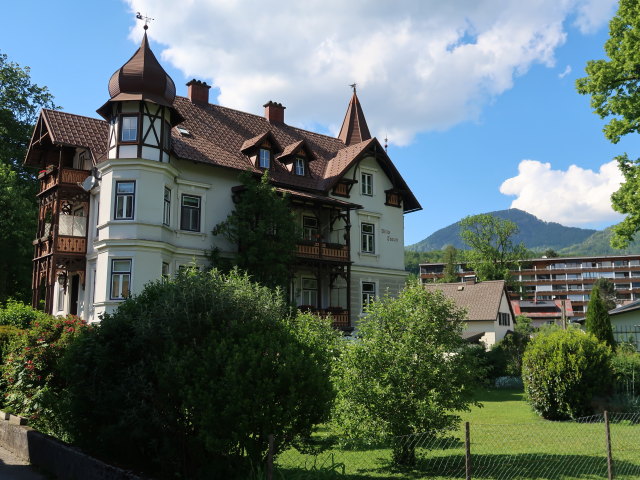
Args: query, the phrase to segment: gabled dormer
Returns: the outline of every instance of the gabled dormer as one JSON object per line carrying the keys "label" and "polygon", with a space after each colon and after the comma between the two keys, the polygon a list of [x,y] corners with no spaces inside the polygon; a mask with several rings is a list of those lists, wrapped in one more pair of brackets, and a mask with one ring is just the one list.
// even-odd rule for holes
{"label": "gabled dormer", "polygon": [[304,140],[299,141],[287,146],[277,158],[285,167],[290,172],[294,175],[301,176],[310,176],[309,163],[316,159],[315,155]]}
{"label": "gabled dormer", "polygon": [[159,63],[149,47],[146,30],[140,47],[126,63],[111,76],[109,84],[110,99],[97,112],[109,122],[108,158],[140,158],[168,163],[171,146],[171,128],[184,120],[173,106],[176,93],[175,84]]}
{"label": "gabled dormer", "polygon": [[255,167],[267,170],[271,168],[275,157],[283,151],[271,131],[267,131],[263,133],[245,141],[242,145],[240,151],[247,156]]}

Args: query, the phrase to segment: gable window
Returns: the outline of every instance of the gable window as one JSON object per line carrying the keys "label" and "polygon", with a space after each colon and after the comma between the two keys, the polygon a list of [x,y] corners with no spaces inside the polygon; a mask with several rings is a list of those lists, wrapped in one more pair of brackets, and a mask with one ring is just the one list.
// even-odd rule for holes
{"label": "gable window", "polygon": [[362,309],[364,310],[371,302],[375,300],[376,292],[376,284],[372,282],[362,282]]}
{"label": "gable window", "polygon": [[369,253],[375,253],[375,233],[373,224],[365,223],[361,223],[361,248],[362,252]]}
{"label": "gable window", "polygon": [[305,216],[303,219],[303,238],[306,240],[316,240],[318,233],[318,222],[317,218],[313,217],[309,217]]}
{"label": "gable window", "polygon": [[116,181],[116,191],[115,204],[114,219],[118,220],[127,219],[134,219],[134,213],[135,187],[135,181]]}
{"label": "gable window", "polygon": [[259,167],[268,169],[270,166],[271,152],[269,149],[261,148],[259,150]]}
{"label": "gable window", "polygon": [[201,198],[198,196],[187,195],[182,195],[181,208],[181,219],[180,226],[181,230],[197,232],[201,231],[200,230]]}
{"label": "gable window", "polygon": [[305,174],[305,161],[304,159],[300,157],[296,157],[294,160],[294,171],[296,175],[300,176],[304,176]]}
{"label": "gable window", "polygon": [[510,324],[510,317],[508,313],[504,313],[500,312],[499,315],[499,325],[505,326],[509,326]]}
{"label": "gable window", "polygon": [[131,267],[132,259],[113,259],[111,266],[111,287],[110,298],[115,300],[128,298],[130,291]]}
{"label": "gable window", "polygon": [[170,223],[171,198],[171,191],[168,187],[164,187],[164,197],[163,220],[163,224],[169,227]]}
{"label": "gable window", "polygon": [[373,196],[373,186],[372,188],[373,180],[373,175],[369,173],[364,173],[364,171],[361,175],[361,195]]}
{"label": "gable window", "polygon": [[138,116],[121,116],[121,131],[120,140],[123,142],[136,142],[138,137]]}
{"label": "gable window", "polygon": [[301,305],[315,306],[317,305],[318,289],[317,280],[312,278],[302,278],[302,301]]}

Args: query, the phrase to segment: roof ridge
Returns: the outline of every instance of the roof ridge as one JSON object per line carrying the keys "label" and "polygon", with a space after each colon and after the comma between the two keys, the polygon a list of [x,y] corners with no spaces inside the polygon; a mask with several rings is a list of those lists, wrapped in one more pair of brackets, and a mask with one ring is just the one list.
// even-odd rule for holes
{"label": "roof ridge", "polygon": [[42,108],[43,113],[47,112],[60,113],[71,116],[93,120],[102,123],[108,123],[106,120],[98,118],[73,113],[62,110],[47,108]]}

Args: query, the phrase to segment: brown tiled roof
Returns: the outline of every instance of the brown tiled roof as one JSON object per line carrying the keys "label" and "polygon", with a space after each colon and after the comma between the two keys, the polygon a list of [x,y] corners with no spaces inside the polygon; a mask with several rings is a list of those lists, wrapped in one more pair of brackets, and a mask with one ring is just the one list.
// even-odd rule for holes
{"label": "brown tiled roof", "polygon": [[487,281],[475,283],[430,283],[424,284],[425,289],[432,291],[441,291],[448,298],[454,301],[458,307],[463,308],[467,311],[467,320],[472,321],[496,321],[503,294],[506,295],[504,279],[495,281]]}
{"label": "brown tiled roof", "polygon": [[327,203],[338,206],[342,207],[346,207],[352,209],[357,209],[362,208],[362,206],[336,198],[329,198],[322,195],[313,194],[308,192],[303,192],[285,188],[280,187],[276,187],[277,192],[285,193],[289,195],[294,198],[297,198],[303,200],[318,201],[326,204]]}
{"label": "brown tiled roof", "polygon": [[[174,154],[180,158],[219,167],[237,170],[248,170],[261,173],[243,152],[246,148],[268,135],[277,143],[276,151],[284,148],[284,152],[294,153],[300,148],[305,148],[309,156],[307,175],[299,176],[289,171],[282,161],[272,161],[270,172],[271,179],[277,186],[310,192],[316,195],[326,195],[332,187],[358,159],[368,152],[374,154],[396,188],[403,192],[405,212],[422,208],[376,139],[370,139],[347,147],[340,139],[297,128],[281,123],[271,123],[263,117],[212,104],[196,104],[186,98],[177,96],[173,105],[175,112],[185,120],[179,126],[188,131],[189,135],[182,135],[176,128],[172,129],[172,147]],[[107,148],[108,130],[107,122],[57,111],[44,110],[43,115],[54,142],[91,148],[94,158],[104,160]]]}
{"label": "brown tiled roof", "polygon": [[56,144],[80,147],[89,148],[96,159],[103,155],[107,151],[108,131],[108,123],[104,121],[93,118],[81,116],[57,110],[43,109],[41,113],[51,139],[52,143]]}

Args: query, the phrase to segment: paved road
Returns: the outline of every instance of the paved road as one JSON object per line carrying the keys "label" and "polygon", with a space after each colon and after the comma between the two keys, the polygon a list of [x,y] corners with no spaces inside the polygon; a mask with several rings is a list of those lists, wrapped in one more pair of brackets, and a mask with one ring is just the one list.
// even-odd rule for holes
{"label": "paved road", "polygon": [[29,464],[17,458],[4,448],[0,447],[0,480],[47,480],[47,477],[35,472]]}

